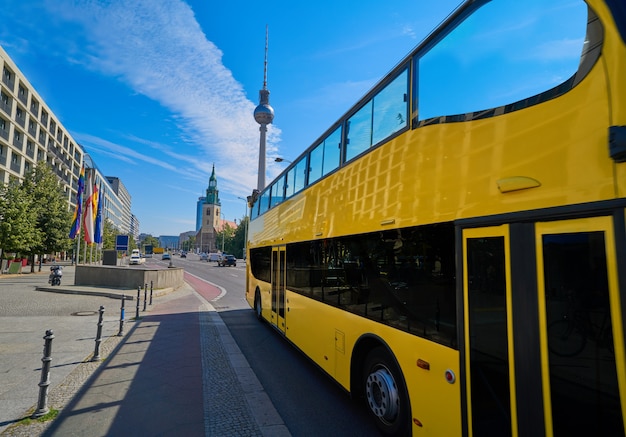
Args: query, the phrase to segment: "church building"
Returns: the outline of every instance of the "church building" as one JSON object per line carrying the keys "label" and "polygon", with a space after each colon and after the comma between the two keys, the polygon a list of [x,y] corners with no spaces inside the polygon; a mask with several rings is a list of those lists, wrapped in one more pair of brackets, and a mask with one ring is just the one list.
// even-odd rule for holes
{"label": "church building", "polygon": [[198,205],[198,228],[196,236],[196,246],[199,252],[218,252],[218,247],[216,241],[217,233],[222,229],[221,210],[221,204],[219,198],[219,191],[217,188],[217,179],[215,173],[215,166],[213,165],[208,187],[206,191],[206,196],[200,199]]}

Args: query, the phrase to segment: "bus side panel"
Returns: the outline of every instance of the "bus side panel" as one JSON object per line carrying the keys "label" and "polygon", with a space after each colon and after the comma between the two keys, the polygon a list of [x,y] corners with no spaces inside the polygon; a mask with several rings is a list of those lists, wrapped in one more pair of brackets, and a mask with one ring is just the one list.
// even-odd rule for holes
{"label": "bus side panel", "polygon": [[[345,317],[345,313],[336,311],[333,307],[287,290],[286,337],[292,342],[328,374],[335,377],[335,329],[338,321]],[[344,381],[337,381],[348,390],[349,386]]]}
{"label": "bus side panel", "polygon": [[[351,360],[356,343],[366,334],[381,338],[392,351],[402,370],[412,404],[412,417],[422,423],[421,427],[414,425],[413,435],[461,435],[460,411],[459,352],[455,350],[423,339],[295,293],[287,291],[287,337],[325,371],[334,377],[340,385],[349,391],[354,391],[350,384]],[[445,375],[447,370],[452,370],[458,379],[452,383],[447,382]],[[430,368],[426,370],[417,366],[418,359],[428,364]]]}

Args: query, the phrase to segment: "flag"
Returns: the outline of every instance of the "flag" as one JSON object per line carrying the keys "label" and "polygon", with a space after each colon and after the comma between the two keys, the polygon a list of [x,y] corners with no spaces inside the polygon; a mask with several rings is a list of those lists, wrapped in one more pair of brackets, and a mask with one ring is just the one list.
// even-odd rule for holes
{"label": "flag", "polygon": [[72,225],[69,236],[70,239],[74,239],[79,231],[80,229],[82,210],[82,196],[84,188],[85,178],[85,170],[83,165],[80,172],[78,181],[76,203],[76,207],[74,212]]}
{"label": "flag", "polygon": [[94,212],[93,203],[94,199],[93,192],[92,176],[93,170],[91,170],[87,176],[87,180],[85,186],[85,204],[83,224],[84,236],[84,241],[89,244],[94,242],[93,236],[94,232]]}
{"label": "flag", "polygon": [[101,248],[103,239],[103,232],[102,213],[104,198],[101,186],[98,192],[98,196],[97,209],[95,221],[94,238],[94,242],[97,243],[99,248]]}

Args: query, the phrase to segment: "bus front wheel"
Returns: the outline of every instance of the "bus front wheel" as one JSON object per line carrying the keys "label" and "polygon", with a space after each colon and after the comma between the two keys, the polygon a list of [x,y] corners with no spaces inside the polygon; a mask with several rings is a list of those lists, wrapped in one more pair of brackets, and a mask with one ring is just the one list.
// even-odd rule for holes
{"label": "bus front wheel", "polygon": [[378,427],[384,434],[398,436],[410,435],[410,407],[406,388],[402,374],[395,361],[383,347],[377,347],[368,354],[365,363],[362,381],[365,398],[369,411],[374,418]]}

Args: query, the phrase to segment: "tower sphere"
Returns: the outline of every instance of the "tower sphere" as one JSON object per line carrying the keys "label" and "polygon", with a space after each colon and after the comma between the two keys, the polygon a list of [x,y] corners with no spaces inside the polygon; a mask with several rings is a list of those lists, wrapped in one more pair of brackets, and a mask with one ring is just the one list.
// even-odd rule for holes
{"label": "tower sphere", "polygon": [[271,124],[273,120],[274,116],[274,111],[272,107],[268,104],[260,104],[255,108],[254,113],[254,117],[257,123],[262,124]]}

